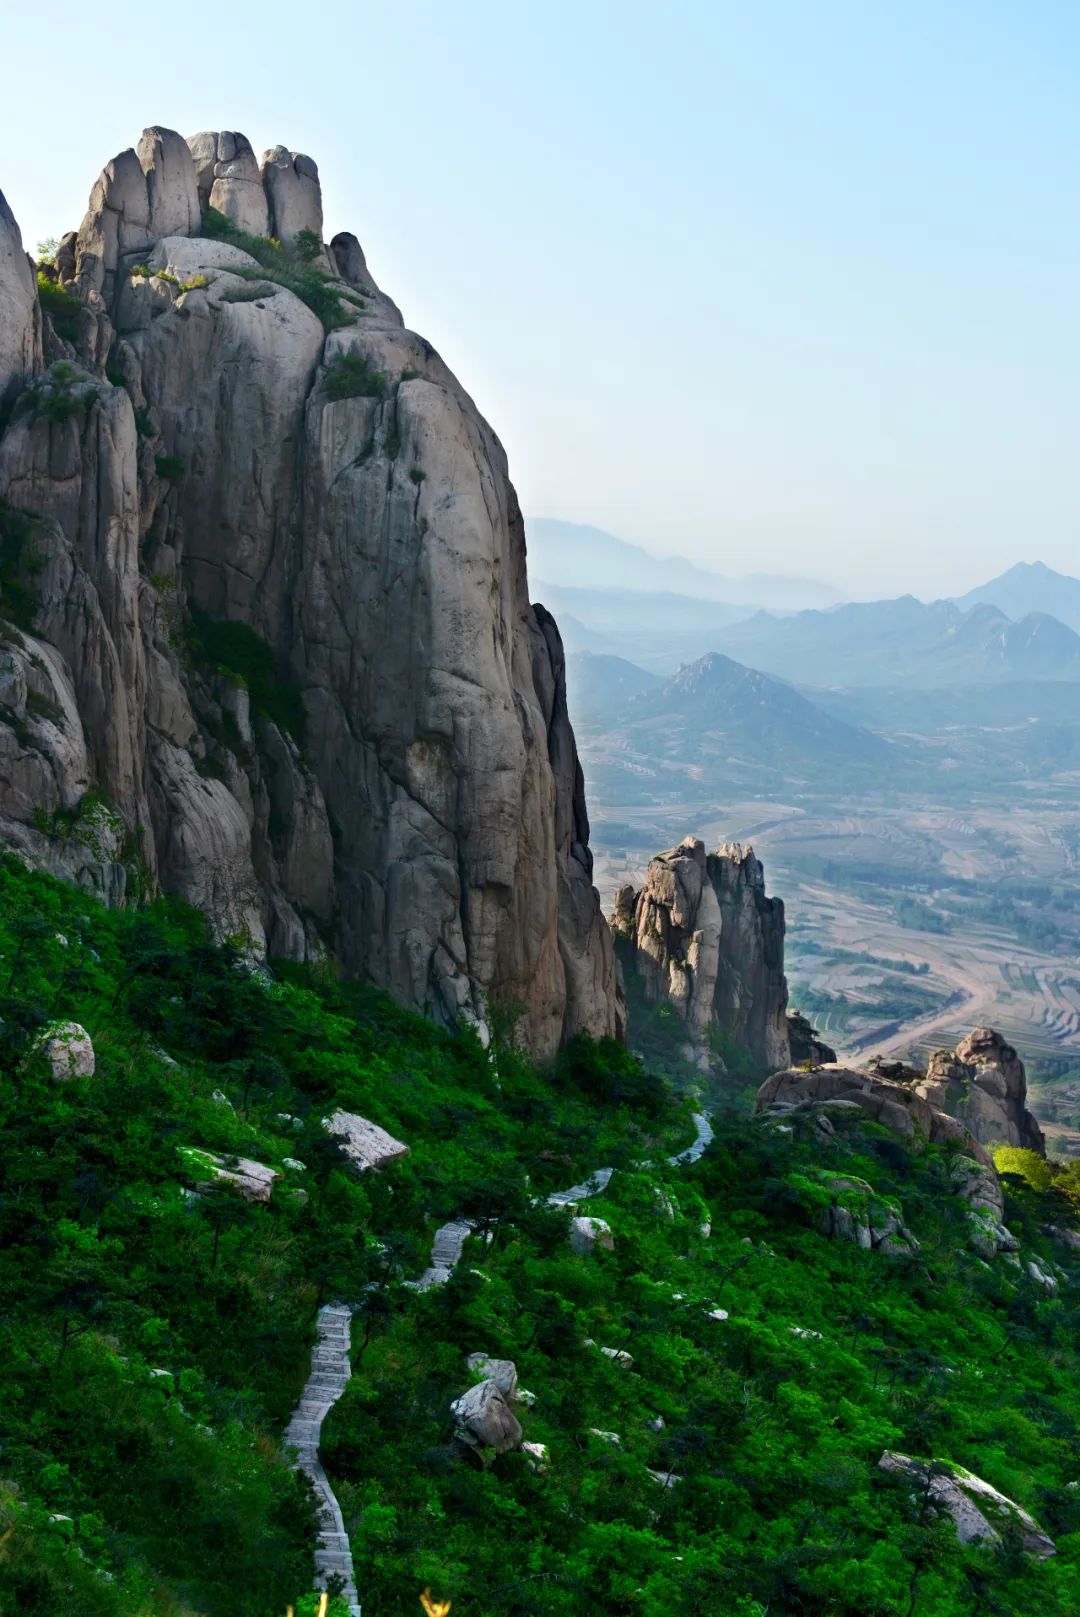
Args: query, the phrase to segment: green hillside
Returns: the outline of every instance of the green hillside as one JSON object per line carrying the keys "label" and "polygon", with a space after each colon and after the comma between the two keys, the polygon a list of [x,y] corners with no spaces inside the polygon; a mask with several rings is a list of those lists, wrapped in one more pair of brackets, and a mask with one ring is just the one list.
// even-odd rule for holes
{"label": "green hillside", "polygon": [[[332,1297],[356,1302],[352,1381],[324,1427],[323,1454],[349,1528],[365,1617],[415,1614],[425,1586],[462,1616],[839,1614],[1072,1613],[1080,1606],[1080,1264],[1040,1232],[1071,1221],[1071,1181],[1011,1179],[1007,1220],[1029,1254],[1063,1270],[1056,1295],[1001,1259],[986,1266],[968,1248],[944,1161],[860,1120],[819,1144],[751,1122],[745,1098],[716,1115],[716,1145],[689,1169],[666,1162],[691,1137],[690,1106],[613,1044],[574,1043],[551,1072],[538,1072],[504,1041],[488,1054],[469,1031],[450,1036],[371,991],[296,971],[253,973],[236,949],[214,947],[199,916],[171,903],[119,912],[10,860],[0,863],[0,1365],[0,1612],[68,1617],[276,1617],[310,1585],[314,1513],[301,1483],[279,1456],[280,1434],[307,1374],[316,1307]],[[1025,1556],[1008,1530],[1000,1547],[968,1546],[878,1461],[885,1448],[965,1465],[1033,1513],[1058,1546],[1048,1562]],[[449,1404],[475,1380],[464,1360],[474,1350],[512,1359],[536,1403],[518,1408],[527,1441],[546,1445],[546,1459],[513,1451],[484,1466],[455,1447]],[[899,1204],[922,1249],[896,1262],[818,1234],[823,1168],[844,1170]],[[336,1104],[360,1112],[410,1145],[410,1155],[379,1173],[354,1174],[321,1124]],[[616,1173],[586,1210],[611,1225],[614,1249],[576,1257],[567,1242],[567,1215],[539,1199],[605,1165]],[[195,1148],[252,1158],[282,1173],[269,1204],[249,1203],[223,1183],[206,1192]],[[60,1017],[79,1021],[94,1037],[96,1074],[58,1083],[35,1042]],[[424,1269],[435,1226],[458,1213],[478,1226],[450,1283],[421,1293],[404,1284]]]}

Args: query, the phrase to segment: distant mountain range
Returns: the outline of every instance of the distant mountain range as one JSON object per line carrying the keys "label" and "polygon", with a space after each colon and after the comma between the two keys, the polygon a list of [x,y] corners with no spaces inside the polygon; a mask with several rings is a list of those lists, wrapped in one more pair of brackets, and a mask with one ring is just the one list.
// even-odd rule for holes
{"label": "distant mountain range", "polygon": [[783,782],[788,790],[802,783],[826,782],[840,770],[877,770],[890,761],[893,749],[886,739],[830,715],[788,684],[712,652],[663,681],[620,658],[578,652],[568,658],[568,693],[571,715],[591,779],[623,774],[634,798],[647,791],[650,777],[663,793],[682,777],[705,789],[720,785],[726,791],[741,782],[757,791]]}
{"label": "distant mountain range", "polygon": [[547,518],[528,523],[532,593],[557,614],[568,651],[621,658],[655,674],[668,676],[714,651],[800,687],[945,689],[951,687],[1080,680],[1080,582],[1038,563],[1022,563],[960,598],[924,602],[911,595],[883,601],[821,605],[814,597],[831,596],[827,586],[807,580],[780,579],[760,574],[728,580],[678,558],[666,562],[601,530]]}
{"label": "distant mountain range", "polygon": [[737,605],[746,605],[782,611],[830,605],[841,599],[840,591],[818,580],[757,573],[725,578],[680,557],[659,558],[643,548],[597,528],[550,518],[527,518],[526,526],[530,579],[546,579],[564,589],[608,590],[613,584],[626,591],[662,592]]}
{"label": "distant mountain range", "polygon": [[709,599],[698,599],[662,591],[565,587],[533,574],[530,579],[531,595],[555,613],[568,652],[587,651],[622,657],[662,675],[670,675],[682,664],[693,661],[714,648],[724,630],[761,610],[757,607],[732,605]]}
{"label": "distant mountain range", "polygon": [[1051,569],[1041,562],[1016,564],[998,577],[955,599],[962,611],[978,605],[987,604],[997,608],[1016,621],[1031,613],[1049,614],[1080,634],[1080,581]]}
{"label": "distant mountain range", "polygon": [[977,605],[966,611],[950,600],[925,604],[907,595],[892,601],[849,604],[827,612],[809,611],[781,619],[763,612],[722,632],[717,643],[729,656],[801,685],[903,686],[932,688],[952,685],[1024,680],[1080,680],[1080,636],[1058,620],[1043,613],[1031,613],[1015,622],[991,605]]}

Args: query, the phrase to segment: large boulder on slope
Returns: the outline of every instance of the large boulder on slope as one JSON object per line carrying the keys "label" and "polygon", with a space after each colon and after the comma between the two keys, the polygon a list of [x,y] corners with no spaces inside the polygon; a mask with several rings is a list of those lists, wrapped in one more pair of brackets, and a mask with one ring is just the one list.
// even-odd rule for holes
{"label": "large boulder on slope", "polygon": [[493,1379],[484,1379],[469,1389],[450,1405],[456,1423],[455,1434],[458,1440],[475,1449],[487,1449],[499,1455],[519,1446],[523,1435],[522,1428],[499,1387]]}
{"label": "large boulder on slope", "polygon": [[323,1122],[325,1129],[338,1140],[344,1152],[360,1171],[382,1167],[406,1155],[410,1149],[407,1145],[397,1140],[381,1127],[356,1114],[339,1109]]}
{"label": "large boulder on slope", "polygon": [[1042,1560],[1056,1553],[1056,1545],[1027,1511],[972,1472],[950,1462],[920,1460],[898,1452],[884,1451],[879,1462],[882,1469],[907,1477],[918,1494],[927,1497],[931,1508],[950,1516],[961,1543],[982,1542],[999,1545],[1004,1533],[1017,1534],[1024,1550]]}

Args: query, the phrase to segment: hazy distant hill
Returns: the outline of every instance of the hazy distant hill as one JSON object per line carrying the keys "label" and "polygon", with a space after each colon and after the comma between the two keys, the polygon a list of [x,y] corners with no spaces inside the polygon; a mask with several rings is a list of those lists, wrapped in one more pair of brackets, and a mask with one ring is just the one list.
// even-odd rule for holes
{"label": "hazy distant hill", "polygon": [[949,685],[1024,680],[1080,680],[1080,636],[1055,618],[1035,612],[1015,622],[993,606],[982,604],[965,611],[951,600],[923,604],[910,595],[889,601],[849,604],[827,612],[807,611],[783,619],[763,612],[724,631],[718,640],[726,654],[802,685],[889,685],[932,688]]}
{"label": "hazy distant hill", "polygon": [[571,707],[589,723],[604,722],[622,713],[633,700],[661,686],[663,682],[659,677],[620,657],[585,651],[567,655],[568,694]]}
{"label": "hazy distant hill", "polygon": [[563,588],[670,592],[734,604],[755,605],[781,611],[829,605],[840,599],[835,588],[819,581],[765,574],[724,577],[680,557],[660,559],[643,548],[594,527],[548,518],[528,518],[526,524],[530,577],[545,579]]}
{"label": "hazy distant hill", "polygon": [[670,794],[681,778],[690,777],[701,787],[728,791],[737,784],[755,790],[835,780],[838,772],[876,771],[890,760],[894,748],[881,737],[836,718],[785,683],[712,652],[662,683],[618,658],[572,657],[568,660],[568,694],[571,717],[585,753],[588,776],[612,788],[622,775],[622,802],[665,791]]}
{"label": "hazy distant hill", "polygon": [[965,610],[979,604],[988,604],[997,608],[1012,619],[1019,619],[1030,613],[1047,613],[1080,633],[1080,580],[1057,572],[1041,562],[1016,564],[998,577],[956,599],[956,605]]}
{"label": "hazy distant hill", "polygon": [[665,676],[712,650],[723,630],[761,609],[750,605],[740,606],[667,592],[611,588],[563,587],[532,571],[530,582],[532,596],[556,614],[567,651],[609,652]]}

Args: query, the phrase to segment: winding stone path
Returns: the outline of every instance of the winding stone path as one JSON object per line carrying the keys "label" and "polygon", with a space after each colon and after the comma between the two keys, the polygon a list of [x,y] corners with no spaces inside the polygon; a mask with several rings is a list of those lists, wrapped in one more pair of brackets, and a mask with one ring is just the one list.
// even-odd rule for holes
{"label": "winding stone path", "polygon": [[341,1510],[321,1462],[318,1450],[322,1423],[329,1410],[343,1392],[351,1374],[349,1357],[352,1310],[346,1305],[328,1305],[319,1311],[310,1375],[284,1435],[284,1446],[297,1451],[296,1467],[310,1479],[315,1493],[319,1520],[318,1544],[315,1554],[315,1587],[321,1590],[335,1573],[345,1581],[344,1595],[349,1607],[350,1617],[362,1617],[355,1581],[353,1562]]}
{"label": "winding stone path", "polygon": [[[317,1453],[322,1421],[343,1392],[351,1373],[349,1355],[352,1312],[347,1305],[328,1305],[320,1311],[310,1376],[285,1432],[284,1445],[297,1451],[297,1468],[310,1478],[317,1498],[320,1522],[315,1583],[320,1589],[335,1572],[345,1580],[345,1594],[351,1617],[361,1617],[350,1546],[339,1505]],[[475,1225],[467,1219],[454,1219],[436,1229],[429,1264],[418,1279],[408,1284],[419,1290],[446,1283],[461,1258],[464,1244]],[[548,1195],[546,1202],[551,1207],[566,1207],[604,1192],[615,1170],[601,1167],[580,1184]],[[695,1138],[690,1146],[667,1159],[672,1166],[689,1165],[699,1159],[713,1139],[713,1130],[705,1113],[694,1114]]]}
{"label": "winding stone path", "polygon": [[689,1165],[695,1162],[702,1156],[714,1137],[714,1132],[706,1113],[695,1113],[692,1119],[695,1125],[696,1135],[694,1142],[682,1152],[668,1157],[668,1163],[673,1166]]}

